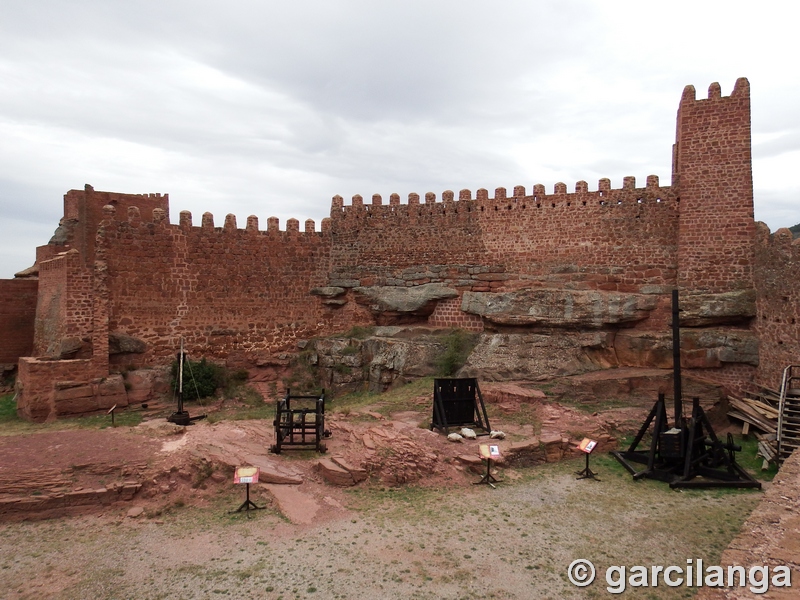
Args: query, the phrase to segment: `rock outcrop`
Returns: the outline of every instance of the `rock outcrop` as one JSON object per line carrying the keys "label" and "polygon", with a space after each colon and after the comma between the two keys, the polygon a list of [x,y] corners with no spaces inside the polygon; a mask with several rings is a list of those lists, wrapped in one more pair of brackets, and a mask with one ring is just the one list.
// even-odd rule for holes
{"label": "rock outcrop", "polygon": [[458,376],[467,377],[477,377],[483,381],[532,380],[544,377],[574,374],[616,366],[617,362],[613,349],[613,332],[593,331],[569,334],[557,333],[540,334],[536,333],[483,334],[464,367],[459,371]]}
{"label": "rock outcrop", "polygon": [[[687,368],[718,368],[724,363],[739,363],[757,366],[759,362],[759,345],[757,336],[752,331],[736,329],[686,329],[681,330],[681,347],[682,365]],[[614,347],[619,366],[672,368],[672,339],[670,333],[629,330],[618,331],[614,339]]]}
{"label": "rock outcrop", "polygon": [[682,327],[696,327],[701,326],[744,323],[756,315],[756,291],[751,289],[711,294],[689,294],[681,295],[680,302],[680,321]]}
{"label": "rock outcrop", "polygon": [[383,392],[395,382],[407,378],[430,376],[435,373],[437,357],[441,355],[445,347],[439,336],[423,333],[412,339],[398,338],[393,335],[402,335],[403,330],[399,328],[378,328],[375,335],[363,340],[354,338],[328,338],[314,340],[314,351],[310,358],[311,364],[323,372],[321,374],[325,387],[357,385],[367,381],[370,392]]}
{"label": "rock outcrop", "polygon": [[388,325],[412,322],[427,317],[432,314],[438,300],[458,297],[458,291],[438,282],[409,287],[383,286],[359,287],[352,288],[356,295],[356,302],[368,307],[379,325]]}
{"label": "rock outcrop", "polygon": [[656,296],[587,290],[543,289],[524,289],[511,292],[496,293],[484,292],[464,292],[462,299],[462,311],[480,316],[486,320],[497,325],[584,328],[599,328],[607,325],[638,322],[647,318],[651,310],[655,309],[658,301]]}
{"label": "rock outcrop", "polygon": [[147,349],[146,343],[140,339],[121,332],[109,332],[109,354],[144,353]]}
{"label": "rock outcrop", "polygon": [[347,303],[347,298],[342,296],[344,296],[346,292],[345,288],[337,286],[326,286],[324,287],[318,287],[314,288],[309,292],[313,295],[321,297],[323,304],[334,306],[339,306]]}

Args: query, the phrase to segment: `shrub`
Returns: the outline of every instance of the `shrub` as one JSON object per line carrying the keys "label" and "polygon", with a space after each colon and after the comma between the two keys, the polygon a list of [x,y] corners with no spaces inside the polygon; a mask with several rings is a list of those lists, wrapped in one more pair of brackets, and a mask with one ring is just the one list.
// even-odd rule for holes
{"label": "shrub", "polygon": [[442,377],[452,377],[463,366],[476,343],[478,338],[477,334],[472,334],[460,329],[455,329],[450,331],[444,339],[445,351],[436,359],[437,376]]}
{"label": "shrub", "polygon": [[[204,358],[199,361],[185,360],[184,364],[183,387],[184,400],[195,400],[209,397],[214,395],[218,389],[227,387],[231,379],[231,375],[225,367],[208,361]],[[171,373],[173,390],[178,390],[178,361],[173,361]]]}

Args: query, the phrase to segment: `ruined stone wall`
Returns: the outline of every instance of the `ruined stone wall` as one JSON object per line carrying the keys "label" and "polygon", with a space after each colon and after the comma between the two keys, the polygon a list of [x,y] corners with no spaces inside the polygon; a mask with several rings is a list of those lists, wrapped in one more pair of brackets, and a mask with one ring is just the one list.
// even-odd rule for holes
{"label": "ruined stone wall", "polygon": [[783,369],[790,364],[800,364],[800,239],[793,239],[789,229],[780,229],[771,235],[766,224],[758,223],[756,240],[756,262],[755,277],[757,293],[757,316],[753,326],[760,340],[760,360],[757,375],[758,382],[774,389],[779,389]]}
{"label": "ruined stone wall", "polygon": [[20,356],[25,356],[31,354],[33,347],[35,311],[38,289],[38,281],[34,279],[13,279],[11,280],[0,280],[0,342],[0,364],[15,364]]}
{"label": "ruined stone wall", "polygon": [[[40,264],[33,351],[33,356],[59,358],[69,354],[79,353],[81,344],[89,344],[92,331],[93,303],[92,278],[92,270],[84,266],[79,251],[72,249]],[[91,354],[87,349],[83,354]]]}
{"label": "ruined stone wall", "polygon": [[308,292],[325,283],[329,265],[330,239],[326,232],[314,232],[314,221],[307,221],[305,231],[300,232],[298,220],[290,219],[285,231],[278,231],[278,219],[270,218],[267,231],[259,231],[257,217],[249,216],[246,229],[238,229],[234,215],[227,216],[223,227],[214,227],[213,216],[206,212],[199,227],[193,225],[190,212],[182,212],[179,225],[170,225],[164,215],[157,212],[155,220],[146,221],[131,207],[127,216],[104,221],[98,239],[107,270],[109,304],[108,331],[125,333],[147,343],[146,355],[137,360],[137,364],[156,364],[174,356],[182,336],[190,353],[233,360],[238,356],[257,361],[275,352],[295,350],[297,340],[340,328],[347,329],[350,325]]}
{"label": "ruined stone wall", "polygon": [[59,360],[41,360],[30,357],[22,357],[19,362],[16,388],[18,395],[17,409],[20,416],[31,421],[41,422],[59,417],[72,416],[90,413],[100,410],[107,410],[113,406],[124,407],[128,405],[127,397],[122,376],[98,373],[91,359]]}
{"label": "ruined stone wall", "polygon": [[91,265],[94,259],[95,234],[100,223],[103,219],[103,206],[112,206],[122,214],[126,214],[129,208],[135,206],[146,220],[152,219],[154,210],[161,210],[169,219],[169,194],[152,193],[146,194],[129,194],[113,192],[95,191],[93,187],[87,184],[83,190],[70,190],[64,197],[64,216],[55,237],[58,241],[54,245],[62,251],[74,248],[78,250],[84,265]]}

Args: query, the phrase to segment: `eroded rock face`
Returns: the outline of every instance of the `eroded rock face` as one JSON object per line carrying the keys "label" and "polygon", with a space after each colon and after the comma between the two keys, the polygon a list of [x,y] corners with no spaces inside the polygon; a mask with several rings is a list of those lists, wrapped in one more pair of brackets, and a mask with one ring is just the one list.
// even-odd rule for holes
{"label": "eroded rock face", "polygon": [[346,304],[347,300],[344,296],[346,292],[345,288],[337,286],[326,286],[322,287],[318,287],[311,289],[310,294],[321,297],[323,304],[338,306]]}
{"label": "eroded rock face", "polygon": [[682,331],[681,336],[682,364],[686,367],[695,368],[714,368],[719,367],[724,363],[741,363],[758,366],[759,362],[759,343],[757,335],[753,332],[745,330],[727,330],[705,329],[698,331]]}
{"label": "eroded rock face", "polygon": [[147,348],[146,343],[139,339],[121,332],[109,332],[109,354],[138,353],[144,353]]}
{"label": "eroded rock face", "polygon": [[86,358],[91,356],[91,342],[77,337],[65,337],[60,340],[56,357],[62,359]]}
{"label": "eroded rock face", "polygon": [[129,371],[124,375],[125,385],[128,395],[128,402],[132,404],[146,402],[153,400],[159,397],[170,393],[170,367],[163,367],[161,368],[152,368]]}
{"label": "eroded rock face", "polygon": [[371,337],[364,340],[345,338],[332,338],[315,340],[312,363],[322,370],[325,383],[328,387],[354,385],[367,381],[371,392],[383,392],[399,379],[421,377],[434,375],[436,358],[444,351],[444,344],[432,336],[422,335],[415,339],[400,339],[389,337]]}
{"label": "eroded rock face", "polygon": [[[681,346],[682,366],[689,368],[718,368],[724,363],[741,363],[757,366],[759,362],[759,345],[756,333],[746,330],[702,329],[703,330],[681,329]],[[614,347],[620,366],[672,368],[672,340],[671,333],[648,332],[630,330],[617,332],[614,341]]]}
{"label": "eroded rock face", "polygon": [[498,381],[535,379],[559,375],[576,374],[616,366],[617,362],[613,349],[613,333],[600,331],[565,334],[561,332],[554,334],[483,334],[464,367],[458,373],[458,377],[477,377],[483,381]]}
{"label": "eroded rock face", "polygon": [[663,332],[624,330],[616,333],[614,347],[620,366],[641,367],[649,367],[671,369],[673,364],[672,337],[670,332]]}
{"label": "eroded rock face", "polygon": [[489,321],[498,325],[585,328],[599,328],[607,325],[638,322],[645,319],[656,306],[658,300],[656,296],[592,290],[535,289],[526,289],[500,293],[480,292],[467,292],[463,293],[461,309],[465,312],[478,315]]}
{"label": "eroded rock face", "polygon": [[437,282],[410,287],[384,286],[356,287],[352,289],[356,294],[356,301],[368,307],[375,317],[378,325],[391,325],[426,318],[433,313],[438,300],[457,297],[458,291]]}
{"label": "eroded rock face", "polygon": [[754,289],[749,289],[722,293],[681,295],[680,300],[680,321],[682,327],[692,327],[727,324],[734,324],[746,322],[756,315],[756,293]]}

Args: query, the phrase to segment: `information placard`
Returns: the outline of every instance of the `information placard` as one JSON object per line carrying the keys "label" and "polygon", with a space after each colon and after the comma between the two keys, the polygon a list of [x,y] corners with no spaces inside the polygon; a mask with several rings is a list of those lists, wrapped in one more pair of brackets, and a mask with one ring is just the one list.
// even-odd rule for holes
{"label": "information placard", "polygon": [[251,466],[245,466],[243,467],[237,467],[234,474],[234,484],[243,484],[258,483],[260,468]]}
{"label": "information placard", "polygon": [[479,448],[480,452],[482,458],[496,460],[500,458],[501,454],[500,449],[498,445],[480,444]]}
{"label": "information placard", "polygon": [[597,442],[588,438],[584,438],[579,445],[579,450],[588,454],[592,453],[596,446]]}

